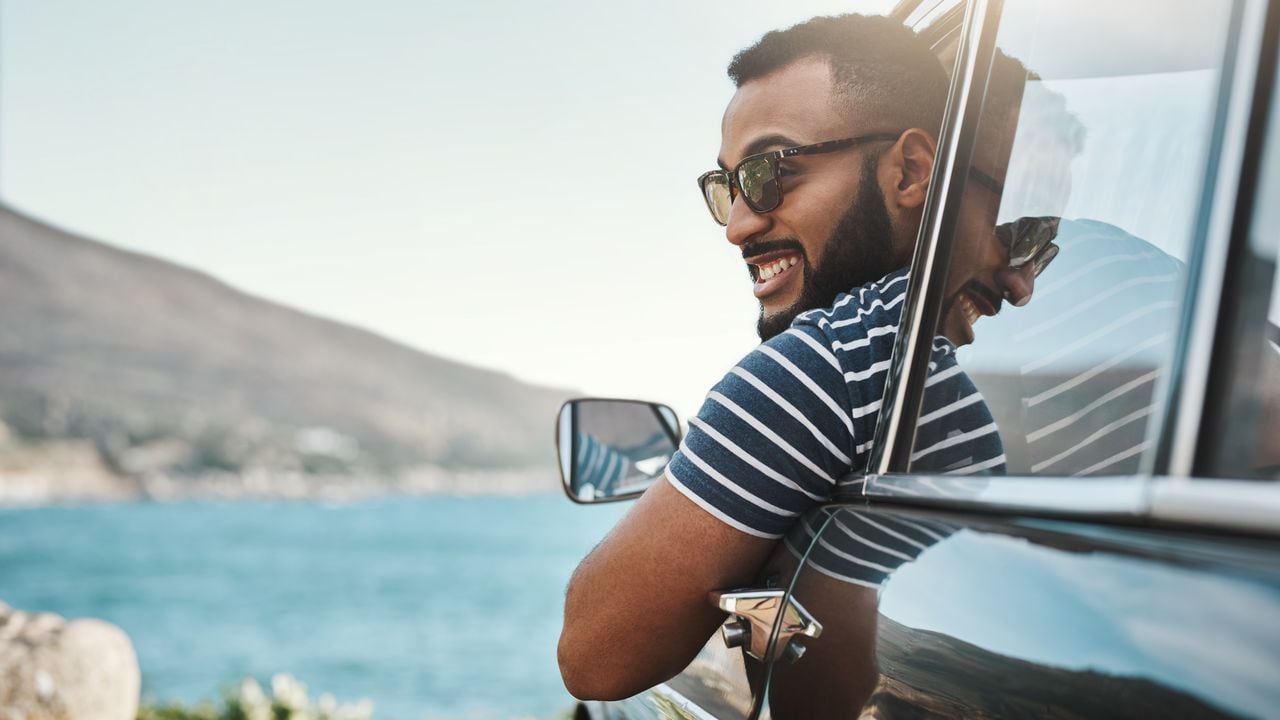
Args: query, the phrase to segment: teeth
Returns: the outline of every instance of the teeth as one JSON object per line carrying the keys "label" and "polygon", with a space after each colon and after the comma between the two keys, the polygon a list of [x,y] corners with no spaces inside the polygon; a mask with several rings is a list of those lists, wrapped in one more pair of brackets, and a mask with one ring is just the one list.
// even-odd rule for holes
{"label": "teeth", "polygon": [[776,276],[785,270],[797,264],[798,259],[794,257],[786,257],[766,266],[759,266],[758,275],[761,280],[768,280]]}
{"label": "teeth", "polygon": [[971,325],[976,322],[980,315],[980,314],[973,302],[967,297],[962,297],[962,309],[965,315],[967,322]]}

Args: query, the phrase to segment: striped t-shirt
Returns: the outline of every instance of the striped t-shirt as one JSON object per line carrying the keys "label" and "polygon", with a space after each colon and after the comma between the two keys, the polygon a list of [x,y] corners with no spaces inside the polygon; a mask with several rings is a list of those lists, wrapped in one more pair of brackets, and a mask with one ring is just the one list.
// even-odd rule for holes
{"label": "striped t-shirt", "polygon": [[[908,281],[905,268],[839,297],[831,308],[802,313],[785,332],[758,346],[712,389],[665,473],[670,483],[702,508],[731,526],[755,536],[778,538],[806,509],[831,498],[838,484],[859,483],[867,462]],[[955,347],[941,336],[935,342],[912,462],[913,472],[1003,473],[1005,460],[998,430],[981,395],[955,361]]]}
{"label": "striped t-shirt", "polygon": [[899,567],[918,558],[923,552],[960,530],[961,526],[936,518],[903,515],[884,511],[872,512],[855,507],[844,506],[837,509],[823,508],[804,514],[785,535],[784,544],[797,559],[806,558],[806,567],[842,582],[870,588],[879,588]]}

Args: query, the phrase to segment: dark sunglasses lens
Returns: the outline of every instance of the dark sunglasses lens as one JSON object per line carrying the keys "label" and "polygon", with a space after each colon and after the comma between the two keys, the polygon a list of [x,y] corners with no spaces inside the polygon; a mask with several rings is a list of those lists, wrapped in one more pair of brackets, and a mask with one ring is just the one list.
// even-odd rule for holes
{"label": "dark sunglasses lens", "polygon": [[1013,223],[1013,238],[1010,244],[1010,253],[1009,264],[1014,267],[1019,267],[1037,257],[1046,246],[1057,236],[1058,218],[1054,217],[1033,218],[1021,218]]}
{"label": "dark sunglasses lens", "polygon": [[744,162],[738,169],[738,180],[744,195],[752,209],[758,212],[768,212],[776,208],[781,200],[781,191],[772,165],[767,158],[757,158]]}
{"label": "dark sunglasses lens", "polygon": [[727,175],[723,173],[713,173],[703,177],[702,190],[708,208],[716,222],[726,226],[732,202],[731,191]]}
{"label": "dark sunglasses lens", "polygon": [[1059,246],[1051,242],[1045,246],[1035,257],[1033,261],[1033,277],[1038,277],[1047,267],[1057,255],[1059,251]]}
{"label": "dark sunglasses lens", "polygon": [[1039,249],[1031,238],[1023,237],[1019,237],[1013,242],[1010,252],[1009,265],[1013,267],[1020,267],[1032,259],[1036,254]]}

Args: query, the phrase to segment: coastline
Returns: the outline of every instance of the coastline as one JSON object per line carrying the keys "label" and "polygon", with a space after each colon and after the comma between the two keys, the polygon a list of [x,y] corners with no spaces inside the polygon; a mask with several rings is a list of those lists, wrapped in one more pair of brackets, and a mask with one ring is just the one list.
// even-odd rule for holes
{"label": "coastline", "polygon": [[0,461],[0,508],[32,508],[52,505],[151,502],[292,500],[345,503],[389,496],[459,495],[464,496],[519,496],[559,492],[559,485],[554,467],[483,469],[458,469],[427,465],[414,466],[393,476],[321,474],[251,468],[242,472],[210,471],[191,475],[154,472],[133,476],[114,472],[102,462],[101,457],[91,442],[66,440],[50,443],[38,453],[9,454]]}

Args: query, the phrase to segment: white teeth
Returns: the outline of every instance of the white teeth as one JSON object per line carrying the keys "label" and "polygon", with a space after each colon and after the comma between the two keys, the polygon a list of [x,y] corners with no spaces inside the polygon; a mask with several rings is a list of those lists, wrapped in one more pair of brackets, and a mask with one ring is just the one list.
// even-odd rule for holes
{"label": "white teeth", "polygon": [[758,275],[760,280],[768,280],[778,275],[787,269],[797,264],[798,259],[794,257],[789,257],[778,260],[768,266],[758,266]]}

